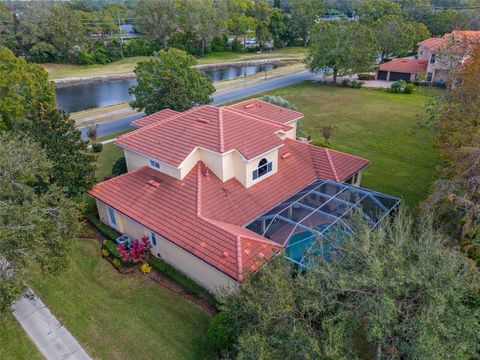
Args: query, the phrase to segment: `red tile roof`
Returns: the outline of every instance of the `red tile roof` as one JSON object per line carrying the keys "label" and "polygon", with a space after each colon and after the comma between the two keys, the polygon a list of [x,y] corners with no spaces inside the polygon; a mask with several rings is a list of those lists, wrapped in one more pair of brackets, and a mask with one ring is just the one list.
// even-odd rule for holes
{"label": "red tile roof", "polygon": [[394,59],[388,62],[384,63],[379,66],[379,71],[386,71],[408,73],[412,73],[423,72],[427,70],[428,60],[410,59],[398,58],[400,59]]}
{"label": "red tile roof", "polygon": [[230,106],[229,107],[236,109],[249,114],[258,116],[272,120],[281,122],[286,123],[296,120],[303,117],[303,113],[278,106],[258,99],[249,99]]}
{"label": "red tile roof", "polygon": [[278,122],[243,113],[228,107],[201,106],[154,123],[119,137],[116,143],[121,146],[177,167],[190,155],[195,148],[200,147],[220,153],[227,152],[234,149],[240,152],[245,158],[250,159],[260,155],[272,149],[282,145],[282,141],[276,132],[281,131],[289,131],[291,127]]}
{"label": "red tile roof", "polygon": [[443,40],[442,38],[430,38],[420,42],[417,44],[419,47],[423,47],[427,49],[432,52],[434,52],[441,44]]}
{"label": "red tile roof", "polygon": [[131,124],[136,127],[143,127],[166,119],[172,116],[179,114],[177,111],[169,109],[164,109],[162,110],[150,115],[148,115],[140,119],[133,121]]}
{"label": "red tile roof", "polygon": [[[239,282],[248,274],[257,270],[262,263],[281,250],[281,246],[243,227],[247,223],[319,177],[336,181],[344,180],[368,164],[367,160],[332,150],[320,148],[289,139],[285,139],[284,146],[279,149],[278,172],[246,189],[235,177],[224,183],[211,172],[205,175],[203,163],[199,162],[182,181],[147,167],[131,172],[96,185],[87,193],[166,238]],[[152,180],[160,186],[148,185]]]}
{"label": "red tile roof", "polygon": [[447,33],[441,38],[429,38],[417,44],[420,46],[422,46],[432,52],[439,51],[445,51],[457,53],[466,53],[472,50],[472,47],[476,46],[480,41],[480,31],[464,31],[456,30],[451,33]]}

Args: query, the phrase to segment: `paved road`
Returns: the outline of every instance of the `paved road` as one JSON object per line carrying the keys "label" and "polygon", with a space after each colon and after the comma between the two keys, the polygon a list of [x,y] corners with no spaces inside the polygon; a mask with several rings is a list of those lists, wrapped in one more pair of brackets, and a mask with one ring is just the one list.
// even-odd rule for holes
{"label": "paved road", "polygon": [[[311,73],[307,71],[301,71],[301,72],[283,77],[258,83],[253,85],[236,89],[218,94],[213,94],[213,105],[218,105],[236,100],[274,89],[297,83],[306,80],[312,80],[318,77],[320,75]],[[101,137],[120,132],[131,128],[130,123],[133,121],[145,115],[142,113],[128,116],[122,118],[105,122],[99,124],[96,136]],[[86,138],[86,128],[80,128],[83,137]]]}

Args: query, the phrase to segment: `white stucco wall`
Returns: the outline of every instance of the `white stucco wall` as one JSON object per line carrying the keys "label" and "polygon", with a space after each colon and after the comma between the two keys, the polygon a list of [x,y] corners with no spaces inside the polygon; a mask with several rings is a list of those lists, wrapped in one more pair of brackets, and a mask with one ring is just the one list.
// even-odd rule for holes
{"label": "white stucco wall", "polygon": [[[124,155],[126,159],[127,169],[130,172],[142,167],[149,166],[149,157],[140,154],[124,148]],[[154,169],[157,171],[161,172],[178,179],[181,179],[181,170],[173,166],[160,161],[153,159],[160,163],[160,169]]]}
{"label": "white stucco wall", "polygon": [[[213,293],[217,295],[221,289],[228,288],[233,288],[239,285],[236,281],[222,272],[163,237],[159,234],[156,234],[157,245],[152,247],[151,251],[154,256],[158,257],[175,268]],[[150,230],[119,212],[115,211],[115,215],[118,225],[116,228],[120,233],[128,235],[131,239],[139,239],[150,234]],[[99,214],[100,220],[104,223],[110,226],[107,209],[107,205],[97,200],[97,206]]]}

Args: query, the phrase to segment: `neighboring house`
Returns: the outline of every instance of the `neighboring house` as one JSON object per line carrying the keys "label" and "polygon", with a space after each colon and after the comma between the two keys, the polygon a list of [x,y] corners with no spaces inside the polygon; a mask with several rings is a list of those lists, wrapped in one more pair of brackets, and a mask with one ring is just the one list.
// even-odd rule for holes
{"label": "neighboring house", "polygon": [[395,59],[389,62],[384,63],[379,66],[376,79],[381,80],[394,81],[398,80],[413,81],[418,80],[418,73],[425,73],[425,81],[432,83],[446,83],[449,79],[449,71],[453,68],[461,64],[468,58],[471,53],[472,49],[480,43],[480,31],[454,31],[439,38],[430,38],[418,43],[418,50],[417,59]]}
{"label": "neighboring house", "polygon": [[[364,206],[364,213],[373,226],[397,204],[398,200],[359,187],[362,169],[369,164],[366,159],[296,141],[297,122],[304,116],[300,113],[252,98],[228,107],[201,106],[181,113],[170,110],[163,110],[133,122],[138,129],[118,138],[116,144],[124,149],[128,173],[103,182],[87,191],[95,199],[101,221],[134,239],[148,236],[153,244],[152,253],[175,267],[214,293],[222,288],[235,286],[264,263],[287,248],[289,258],[302,265],[304,254],[320,235],[331,238],[334,229],[338,232],[341,226],[344,234],[349,231],[349,210],[358,205]],[[323,254],[327,255],[327,247],[322,247]]]}

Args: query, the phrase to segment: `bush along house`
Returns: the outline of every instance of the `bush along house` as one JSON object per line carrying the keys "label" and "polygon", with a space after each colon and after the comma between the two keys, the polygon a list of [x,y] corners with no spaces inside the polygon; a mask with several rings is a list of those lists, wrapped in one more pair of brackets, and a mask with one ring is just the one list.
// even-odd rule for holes
{"label": "bush along house", "polygon": [[87,193],[95,199],[101,221],[133,239],[149,236],[152,244],[152,254],[170,264],[212,292],[217,293],[220,289],[235,286],[273,257],[281,254],[299,266],[309,267],[309,254],[319,254],[328,257],[335,256],[335,247],[345,234],[353,232],[352,213],[356,208],[373,227],[398,204],[398,199],[359,187],[363,170],[368,164],[367,160],[330,149],[313,146],[296,140],[297,122],[303,117],[301,113],[255,99],[251,99],[234,105],[225,107],[203,106],[180,113],[170,110],[163,110],[133,122],[137,129],[118,138],[116,144],[124,150],[128,172],[94,186]]}

